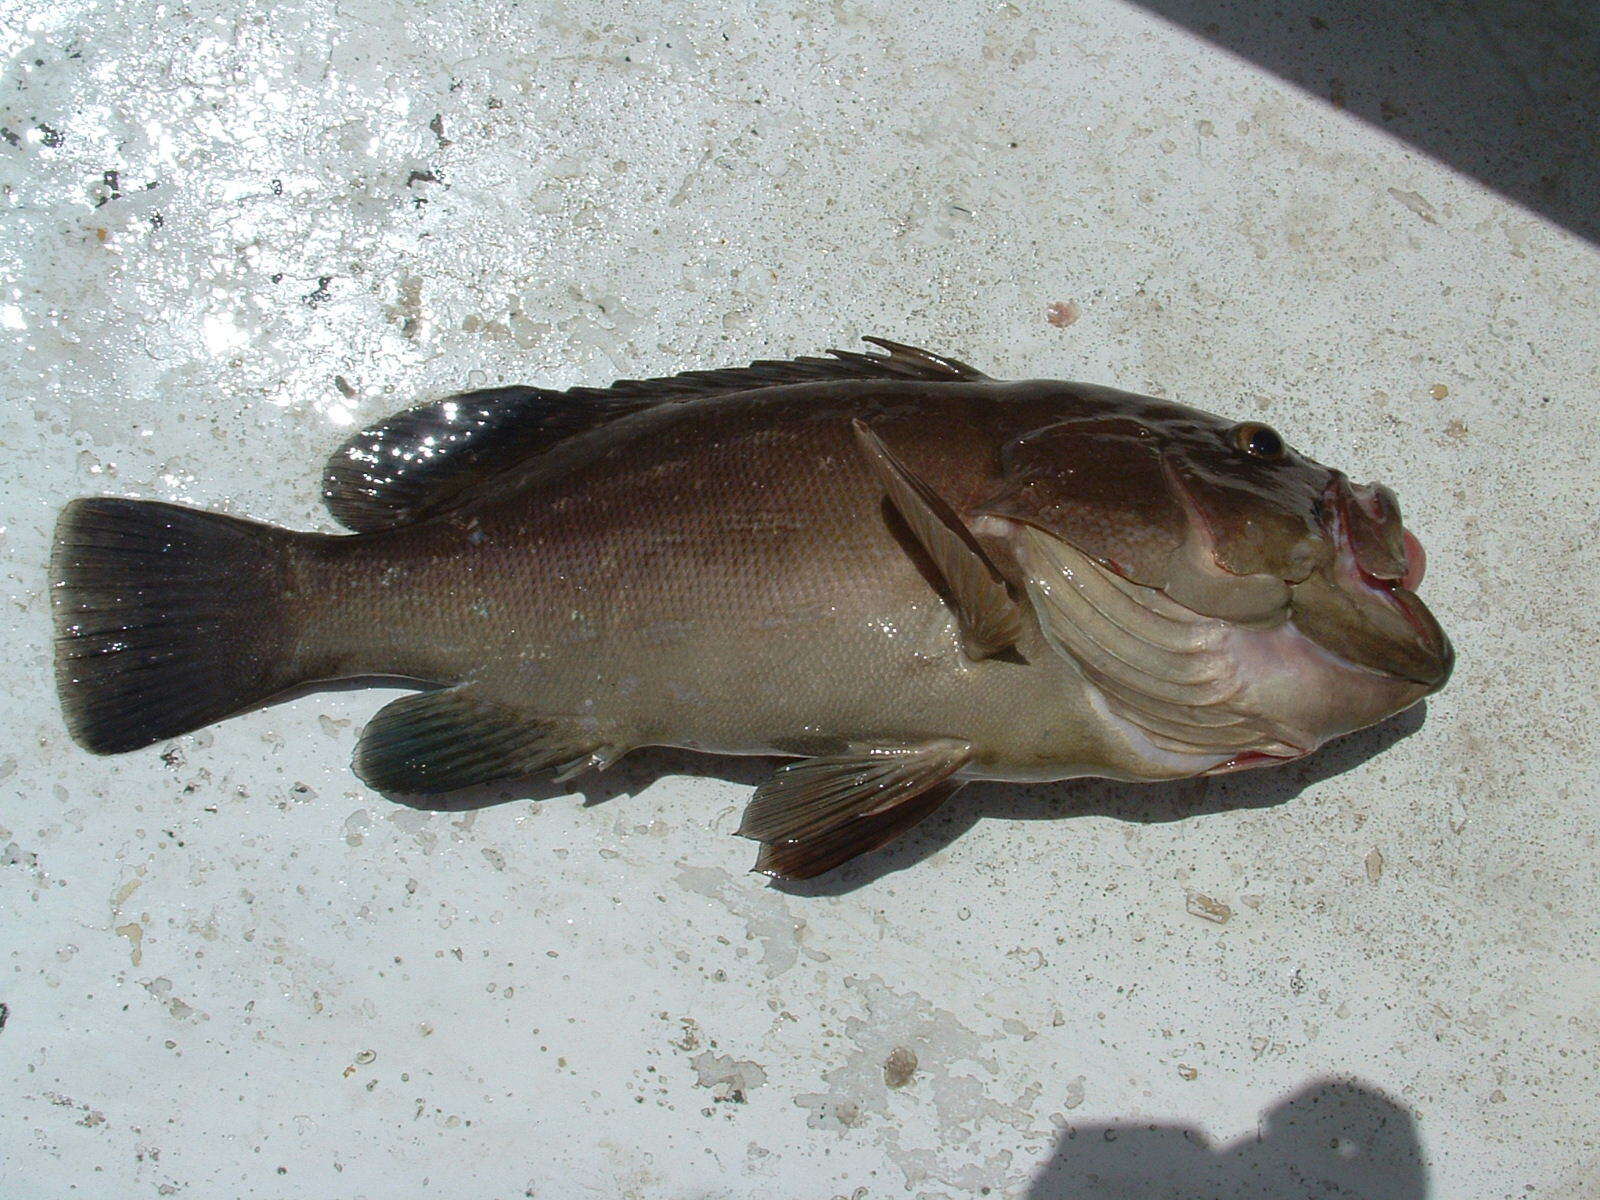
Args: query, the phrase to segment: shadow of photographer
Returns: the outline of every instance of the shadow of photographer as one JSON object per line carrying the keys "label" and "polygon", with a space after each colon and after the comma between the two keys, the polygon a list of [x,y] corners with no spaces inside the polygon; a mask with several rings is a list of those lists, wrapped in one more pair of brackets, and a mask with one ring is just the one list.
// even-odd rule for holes
{"label": "shadow of photographer", "polygon": [[1214,1143],[1203,1130],[1191,1125],[1136,1121],[1074,1125],[1062,1132],[1053,1153],[1024,1195],[1032,1200],[1424,1200],[1429,1187],[1413,1114],[1395,1100],[1355,1080],[1316,1081],[1272,1105],[1262,1116],[1256,1133],[1228,1143]]}

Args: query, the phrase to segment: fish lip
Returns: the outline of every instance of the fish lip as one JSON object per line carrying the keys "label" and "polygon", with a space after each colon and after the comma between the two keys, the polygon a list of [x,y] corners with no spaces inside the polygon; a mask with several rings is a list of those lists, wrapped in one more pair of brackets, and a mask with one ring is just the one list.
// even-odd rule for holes
{"label": "fish lip", "polygon": [[1425,674],[1390,670],[1386,674],[1420,684],[1432,690],[1437,690],[1447,682],[1454,669],[1455,651],[1452,642],[1417,593],[1394,582],[1383,589],[1412,626],[1434,663],[1434,669]]}
{"label": "fish lip", "polygon": [[[1342,471],[1333,470],[1322,498],[1323,508],[1327,515],[1324,525],[1324,532],[1348,554],[1356,568],[1367,582],[1375,586],[1399,583],[1405,579],[1410,565],[1404,554],[1406,528],[1401,518],[1399,502],[1391,488],[1379,483],[1354,484]],[[1378,529],[1380,538],[1395,536],[1401,547],[1400,563],[1375,563],[1364,557],[1356,539],[1357,513],[1365,526]]]}
{"label": "fish lip", "polygon": [[1346,474],[1334,470],[1323,495],[1324,533],[1335,549],[1332,577],[1348,590],[1362,592],[1399,613],[1410,628],[1427,667],[1397,668],[1360,664],[1366,669],[1390,678],[1420,685],[1428,695],[1442,687],[1454,670],[1455,652],[1450,640],[1416,591],[1405,586],[1410,563],[1402,562],[1399,573],[1391,575],[1386,569],[1373,570],[1373,564],[1363,562],[1354,534],[1353,508],[1359,508],[1369,522],[1387,518],[1399,529],[1403,540],[1406,532],[1393,491],[1382,485],[1352,485]]}
{"label": "fish lip", "polygon": [[1456,653],[1449,637],[1416,592],[1403,586],[1401,580],[1372,575],[1361,568],[1347,533],[1341,545],[1341,559],[1347,558],[1351,569],[1348,574],[1365,590],[1400,612],[1415,634],[1420,648],[1430,661],[1432,668],[1425,671],[1369,667],[1381,674],[1421,685],[1434,692],[1443,686],[1453,672]]}

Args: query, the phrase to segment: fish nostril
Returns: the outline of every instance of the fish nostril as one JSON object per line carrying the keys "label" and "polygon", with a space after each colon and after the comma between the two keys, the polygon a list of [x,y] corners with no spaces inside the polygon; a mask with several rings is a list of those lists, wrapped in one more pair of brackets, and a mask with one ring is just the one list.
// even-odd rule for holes
{"label": "fish nostril", "polygon": [[1369,484],[1352,485],[1350,493],[1364,515],[1375,522],[1381,522],[1385,515],[1385,489],[1380,485],[1368,483]]}

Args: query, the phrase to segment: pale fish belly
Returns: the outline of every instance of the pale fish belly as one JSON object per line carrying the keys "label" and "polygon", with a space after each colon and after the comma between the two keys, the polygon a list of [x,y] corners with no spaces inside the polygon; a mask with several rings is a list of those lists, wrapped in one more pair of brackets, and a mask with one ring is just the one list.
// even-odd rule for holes
{"label": "pale fish belly", "polygon": [[1163,779],[1229,771],[1302,757],[1334,737],[1376,722],[1420,698],[1427,689],[1413,682],[1372,671],[1337,657],[1300,632],[1287,614],[1260,624],[1244,624],[1198,614],[1159,591],[1128,582],[1066,544],[1030,529],[1019,534],[1020,556],[1030,574],[1029,591],[1048,639],[1077,666],[1089,686],[1090,704],[1118,741],[1123,778]]}

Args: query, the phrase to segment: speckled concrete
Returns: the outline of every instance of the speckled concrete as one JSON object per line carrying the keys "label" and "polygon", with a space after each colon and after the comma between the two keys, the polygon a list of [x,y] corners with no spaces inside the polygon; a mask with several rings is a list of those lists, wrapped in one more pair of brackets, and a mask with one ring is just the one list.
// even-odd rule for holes
{"label": "speckled concrete", "polygon": [[[1584,1196],[1597,1194],[1597,776],[1596,249],[1140,10],[1096,0],[1046,15],[981,3],[727,12],[721,5],[290,2],[235,16],[235,4],[0,2],[0,376],[6,642],[0,727],[0,1192],[7,1196],[634,1197]],[[359,727],[389,692],[315,694],[122,759],[94,759],[69,744],[51,692],[43,561],[55,509],[89,491],[180,500],[306,527],[331,527],[315,496],[321,457],[358,422],[424,397],[494,381],[591,382],[810,351],[871,331],[958,353],[997,374],[1081,377],[1270,419],[1315,456],[1394,483],[1432,555],[1426,592],[1462,654],[1456,680],[1427,710],[1284,772],[1172,788],[975,789],[908,842],[822,886],[781,892],[744,873],[754,848],[730,835],[755,774],[747,765],[646,757],[597,793],[436,814],[398,807],[362,789],[346,765]]]}

